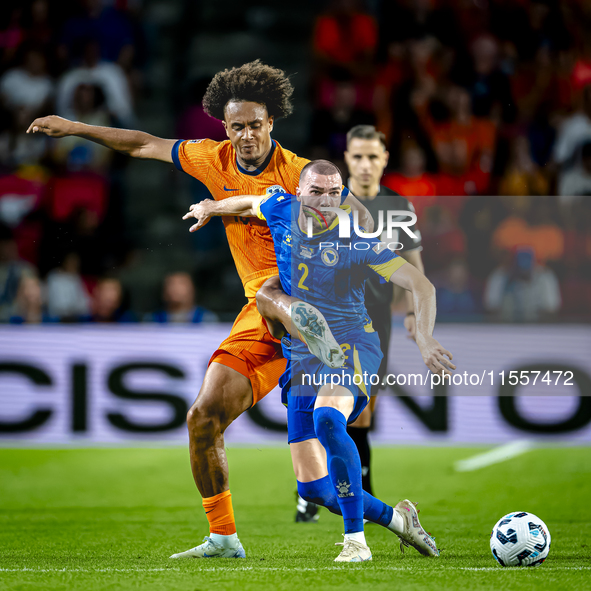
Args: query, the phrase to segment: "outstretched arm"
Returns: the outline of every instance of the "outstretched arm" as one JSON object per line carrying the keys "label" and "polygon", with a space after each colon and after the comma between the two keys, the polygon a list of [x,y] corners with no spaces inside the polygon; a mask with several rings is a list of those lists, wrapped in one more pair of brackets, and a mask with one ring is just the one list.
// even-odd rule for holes
{"label": "outstretched arm", "polygon": [[257,217],[258,213],[258,206],[265,196],[254,196],[244,195],[229,198],[218,201],[206,199],[196,204],[191,205],[189,211],[183,217],[184,220],[192,218],[196,219],[197,223],[190,227],[189,231],[194,232],[204,226],[212,216],[230,216]]}
{"label": "outstretched arm", "polygon": [[92,141],[114,150],[133,157],[145,159],[153,159],[173,163],[171,152],[176,140],[162,139],[140,131],[89,125],[68,120],[58,116],[53,115],[35,119],[27,129],[27,133],[43,133],[51,137],[58,138],[69,136],[78,136]]}
{"label": "outstretched arm", "polygon": [[390,281],[412,292],[416,319],[416,342],[421,352],[425,363],[433,373],[450,373],[449,369],[455,370],[456,366],[451,362],[453,355],[441,345],[432,335],[436,317],[436,292],[434,287],[428,279],[417,268],[410,264],[404,264],[391,275]]}

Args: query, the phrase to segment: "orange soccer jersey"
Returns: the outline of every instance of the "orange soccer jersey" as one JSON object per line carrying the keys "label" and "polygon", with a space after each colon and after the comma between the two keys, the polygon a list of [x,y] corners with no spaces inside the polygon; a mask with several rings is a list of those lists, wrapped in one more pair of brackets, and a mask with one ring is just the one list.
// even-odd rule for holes
{"label": "orange soccer jersey", "polygon": [[[300,172],[308,161],[281,147],[277,142],[273,141],[271,152],[263,165],[255,171],[247,171],[238,164],[235,151],[229,140],[222,142],[206,139],[178,142],[173,149],[173,158],[176,166],[205,184],[216,201],[239,195],[268,195],[279,191],[294,194],[298,184]],[[250,284],[256,279],[277,274],[277,268],[273,243],[271,234],[266,224],[257,218],[239,218],[224,216],[223,220],[232,254],[247,297],[252,297],[254,293]]]}
{"label": "orange soccer jersey", "polygon": [[[266,224],[257,218],[244,218],[223,216],[223,220],[229,244],[248,302],[237,318],[228,337],[210,359],[231,367],[249,378],[252,384],[254,403],[265,395],[276,385],[285,365],[278,343],[270,336],[256,307],[255,296],[265,279],[278,273],[272,236]],[[260,168],[254,171],[247,171],[238,164],[235,151],[229,140],[221,142],[205,139],[177,142],[171,151],[176,167],[203,182],[216,201],[239,195],[269,195],[279,191],[294,195],[298,185],[300,172],[308,162],[282,147],[273,140],[271,152]]]}

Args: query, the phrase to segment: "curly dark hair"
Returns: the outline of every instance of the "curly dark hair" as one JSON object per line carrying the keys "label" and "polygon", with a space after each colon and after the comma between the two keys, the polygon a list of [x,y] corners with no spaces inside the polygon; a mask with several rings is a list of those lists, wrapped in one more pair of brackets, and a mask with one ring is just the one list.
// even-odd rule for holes
{"label": "curly dark hair", "polygon": [[209,85],[203,98],[203,107],[210,116],[220,120],[224,119],[226,105],[231,101],[260,103],[266,107],[268,115],[276,118],[288,116],[293,110],[291,99],[294,89],[285,71],[263,64],[259,59],[241,66],[225,70],[216,74]]}

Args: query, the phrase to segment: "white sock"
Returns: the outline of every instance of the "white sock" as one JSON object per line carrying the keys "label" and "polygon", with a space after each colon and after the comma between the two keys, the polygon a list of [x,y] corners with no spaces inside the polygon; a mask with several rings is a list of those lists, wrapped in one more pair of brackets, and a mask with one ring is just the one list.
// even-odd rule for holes
{"label": "white sock", "polygon": [[346,534],[344,535],[345,539],[345,540],[350,539],[363,544],[367,546],[365,538],[364,531],[359,531],[361,532],[357,532]]}
{"label": "white sock", "polygon": [[305,499],[304,499],[298,494],[297,510],[301,513],[305,513],[307,509],[308,503]]}
{"label": "white sock", "polygon": [[402,516],[394,509],[392,519],[390,523],[387,528],[396,533],[404,533],[404,522]]}
{"label": "white sock", "polygon": [[237,532],[230,535],[225,535],[210,533],[209,536],[214,542],[220,545],[225,548],[233,548],[237,546],[238,541]]}

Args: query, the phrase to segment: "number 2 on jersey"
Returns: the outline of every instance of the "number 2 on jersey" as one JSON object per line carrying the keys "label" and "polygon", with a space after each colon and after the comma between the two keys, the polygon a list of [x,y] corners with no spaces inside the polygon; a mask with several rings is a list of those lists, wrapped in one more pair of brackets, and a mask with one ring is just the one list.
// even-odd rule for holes
{"label": "number 2 on jersey", "polygon": [[298,270],[303,272],[298,283],[298,288],[300,288],[304,290],[309,291],[308,287],[304,285],[304,282],[307,277],[309,273],[309,269],[305,263],[300,263],[298,266]]}

